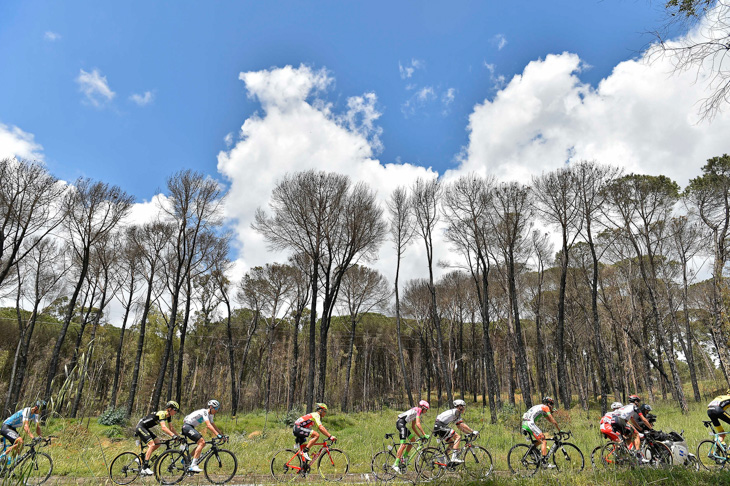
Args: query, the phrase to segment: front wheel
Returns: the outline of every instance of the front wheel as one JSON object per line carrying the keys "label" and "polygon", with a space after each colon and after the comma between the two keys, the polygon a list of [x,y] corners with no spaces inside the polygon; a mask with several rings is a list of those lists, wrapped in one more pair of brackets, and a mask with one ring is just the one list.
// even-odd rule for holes
{"label": "front wheel", "polygon": [[445,454],[437,448],[430,447],[422,450],[416,458],[416,470],[420,479],[424,481],[429,481],[437,479],[442,476],[449,461]]}
{"label": "front wheel", "polygon": [[394,455],[389,450],[385,450],[379,452],[373,456],[371,463],[371,471],[378,481],[384,481],[386,482],[391,480],[396,477],[396,473],[393,469],[392,466],[396,459]]}
{"label": "front wheel", "polygon": [[301,457],[295,450],[289,449],[284,449],[277,452],[273,457],[270,464],[270,470],[273,478],[278,482],[284,482],[294,480],[302,470],[303,464]]}
{"label": "front wheel", "polygon": [[53,468],[53,463],[50,456],[42,452],[38,452],[33,455],[28,457],[19,464],[16,469],[22,479],[21,484],[32,486],[36,486],[45,482],[51,475]]}
{"label": "front wheel", "polygon": [[528,477],[534,475],[540,466],[541,462],[540,454],[535,447],[525,444],[517,444],[511,448],[508,454],[508,465],[511,472],[521,477]]}
{"label": "front wheel", "polygon": [[111,464],[109,471],[110,479],[115,483],[119,485],[125,485],[131,483],[139,476],[142,466],[140,457],[136,453],[130,452],[123,452],[114,458]]}
{"label": "front wheel", "polygon": [[651,454],[651,465],[660,468],[667,468],[672,466],[673,460],[671,449],[665,444],[661,442],[654,442],[648,449]]}
{"label": "front wheel", "polygon": [[727,461],[725,454],[714,440],[708,440],[701,441],[697,449],[697,458],[704,469],[711,471],[719,471],[726,465]]}
{"label": "front wheel", "polygon": [[466,449],[463,459],[465,469],[470,477],[481,480],[486,479],[491,473],[493,469],[493,463],[491,455],[486,448],[479,446],[471,446]]}
{"label": "front wheel", "polygon": [[224,449],[218,449],[217,451],[209,455],[204,464],[204,473],[209,482],[216,484],[223,484],[228,482],[234,477],[237,470],[237,457],[231,452]]}
{"label": "front wheel", "polygon": [[180,451],[171,449],[165,452],[157,461],[155,473],[158,480],[161,484],[175,484],[181,481],[185,476],[188,465],[184,454]]}
{"label": "front wheel", "polygon": [[625,467],[633,468],[639,463],[633,452],[627,449],[625,445],[617,442],[608,442],[603,448],[600,456],[600,460],[604,467],[618,468]]}
{"label": "front wheel", "polygon": [[584,456],[578,447],[570,443],[562,443],[553,454],[552,459],[554,464],[559,472],[581,472],[584,468]]}
{"label": "front wheel", "polygon": [[318,460],[318,470],[324,480],[333,482],[342,480],[349,471],[349,459],[346,453],[341,450],[330,448],[330,449],[323,451]]}

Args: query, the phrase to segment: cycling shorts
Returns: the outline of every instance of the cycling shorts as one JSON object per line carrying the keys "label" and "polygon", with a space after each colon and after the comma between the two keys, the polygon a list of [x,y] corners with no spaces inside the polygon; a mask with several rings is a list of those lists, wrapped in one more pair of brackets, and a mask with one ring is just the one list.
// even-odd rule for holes
{"label": "cycling shorts", "polygon": [[729,424],[730,424],[730,418],[723,408],[719,406],[713,406],[707,408],[707,414],[716,430],[717,432],[723,432],[717,429],[721,426],[720,420]]}
{"label": "cycling shorts", "polygon": [[612,441],[619,441],[619,435],[614,431],[613,426],[611,421],[602,421],[600,425],[600,432],[610,439]]}
{"label": "cycling shorts", "polygon": [[195,429],[194,427],[189,424],[184,424],[182,428],[182,434],[188,438],[192,441],[196,442],[202,438],[202,434]]}
{"label": "cycling shorts", "polygon": [[620,434],[627,438],[633,435],[634,429],[631,424],[627,423],[625,419],[618,417],[614,417],[614,418],[611,424],[613,429],[616,433]]}
{"label": "cycling shorts", "polygon": [[400,440],[405,441],[409,439],[412,435],[411,431],[409,431],[405,418],[399,418],[396,423],[396,428],[398,431]]}
{"label": "cycling shorts", "polygon": [[148,429],[139,423],[135,429],[135,433],[141,440],[142,444],[147,444],[151,441],[153,441],[156,439],[156,435]]}
{"label": "cycling shorts", "polygon": [[455,432],[453,429],[449,428],[435,427],[434,430],[434,434],[435,436],[444,440],[447,441],[451,439],[454,436]]}
{"label": "cycling shorts", "polygon": [[12,446],[15,442],[19,437],[17,430],[9,425],[3,424],[0,430],[0,434],[9,441]]}
{"label": "cycling shorts", "polygon": [[307,438],[311,435],[312,430],[308,428],[302,427],[296,424],[293,429],[293,434],[295,438],[296,443],[301,445],[305,443]]}
{"label": "cycling shorts", "polygon": [[545,437],[541,430],[534,421],[523,421],[522,424],[523,433],[528,436],[533,440],[543,440]]}

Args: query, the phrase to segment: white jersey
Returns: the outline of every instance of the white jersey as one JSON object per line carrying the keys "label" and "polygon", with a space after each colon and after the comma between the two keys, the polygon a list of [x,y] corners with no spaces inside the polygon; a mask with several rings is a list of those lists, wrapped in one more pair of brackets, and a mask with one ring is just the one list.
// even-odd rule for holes
{"label": "white jersey", "polygon": [[435,421],[435,426],[440,427],[444,427],[454,422],[458,425],[460,423],[464,421],[461,418],[461,414],[457,408],[453,408],[445,411],[438,415]]}
{"label": "white jersey", "polygon": [[27,407],[19,411],[18,411],[10,417],[4,421],[4,424],[11,426],[9,427],[17,428],[23,425],[24,422],[33,420],[37,423],[39,423],[39,414],[31,414],[31,407]]}
{"label": "white jersey", "polygon": [[407,411],[400,414],[398,416],[399,419],[405,419],[406,423],[410,423],[411,422],[421,415],[422,411],[421,407],[413,407]]}
{"label": "white jersey", "polygon": [[637,407],[633,404],[629,404],[620,408],[614,412],[614,416],[628,421],[633,417],[638,421],[638,411]]}
{"label": "white jersey", "polygon": [[207,421],[213,424],[214,420],[213,414],[210,414],[208,408],[195,411],[188,415],[184,419],[184,424],[186,424],[194,427]]}

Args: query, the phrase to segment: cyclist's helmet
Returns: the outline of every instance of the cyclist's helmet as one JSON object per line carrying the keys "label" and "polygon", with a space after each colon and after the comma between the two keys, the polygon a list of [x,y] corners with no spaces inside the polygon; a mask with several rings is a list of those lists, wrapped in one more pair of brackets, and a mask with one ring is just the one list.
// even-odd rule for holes
{"label": "cyclist's helmet", "polygon": [[464,400],[458,399],[454,401],[453,404],[455,407],[462,406],[466,407],[466,403]]}
{"label": "cyclist's helmet", "polygon": [[326,404],[324,403],[317,403],[316,405],[316,409],[319,410],[328,411],[328,408]]}
{"label": "cyclist's helmet", "polygon": [[426,410],[428,410],[430,409],[430,405],[426,400],[423,400],[419,401],[419,406]]}
{"label": "cyclist's helmet", "polygon": [[[166,408],[168,408],[172,409],[176,411],[179,411],[180,408],[178,403],[175,401],[171,401],[173,400],[166,402]],[[209,405],[210,407],[210,402]]]}
{"label": "cyclist's helmet", "polygon": [[631,403],[637,403],[641,401],[640,397],[637,395],[631,395],[628,400],[630,404]]}
{"label": "cyclist's helmet", "polygon": [[208,400],[207,406],[210,407],[215,408],[213,409],[218,410],[220,406],[220,402],[216,400],[210,400],[209,402]]}
{"label": "cyclist's helmet", "polygon": [[643,404],[639,409],[642,414],[644,414],[652,411],[652,407],[648,404]]}
{"label": "cyclist's helmet", "polygon": [[48,403],[44,400],[39,400],[35,402],[35,406],[39,408],[40,409],[46,406],[47,404]]}
{"label": "cyclist's helmet", "polygon": [[555,403],[554,401],[551,397],[547,396],[545,398],[544,396],[542,403],[551,407],[552,409],[555,405]]}
{"label": "cyclist's helmet", "polygon": [[616,410],[623,407],[623,406],[621,402],[614,402],[611,404],[611,408],[612,410]]}

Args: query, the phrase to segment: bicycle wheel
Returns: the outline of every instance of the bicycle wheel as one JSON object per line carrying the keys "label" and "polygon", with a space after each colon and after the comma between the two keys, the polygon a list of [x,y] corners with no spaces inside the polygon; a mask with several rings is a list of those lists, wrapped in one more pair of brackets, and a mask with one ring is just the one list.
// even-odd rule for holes
{"label": "bicycle wheel", "polygon": [[273,457],[270,464],[270,469],[272,476],[276,481],[281,482],[291,481],[295,479],[302,469],[303,463],[300,455],[297,454],[297,451],[289,449],[284,449],[277,452]]}
{"label": "bicycle wheel", "polygon": [[22,478],[21,484],[31,486],[36,486],[41,484],[49,478],[52,472],[53,466],[53,462],[49,455],[38,451],[35,455],[29,456],[16,466],[15,471],[17,478]]}
{"label": "bicycle wheel", "polygon": [[559,472],[581,472],[584,468],[584,456],[578,447],[571,443],[562,443],[555,451],[552,456],[553,463]]}
{"label": "bicycle wheel", "polygon": [[322,477],[327,481],[339,481],[345,477],[349,470],[349,459],[346,453],[338,449],[331,448],[326,451],[323,451],[318,460],[318,470]]}
{"label": "bicycle wheel", "polygon": [[510,449],[507,457],[509,469],[512,473],[522,477],[528,477],[534,475],[540,466],[541,462],[540,453],[532,446],[525,444],[517,444]]}
{"label": "bicycle wheel", "polygon": [[638,462],[634,454],[623,445],[616,442],[608,442],[603,448],[600,455],[602,466],[613,468],[628,467],[632,468],[636,466]]}
{"label": "bicycle wheel", "polygon": [[231,452],[224,449],[219,449],[207,457],[204,464],[204,473],[209,482],[216,484],[223,484],[230,481],[234,477],[237,470],[237,457]]}
{"label": "bicycle wheel", "polygon": [[654,442],[647,448],[650,452],[650,464],[654,467],[661,468],[672,467],[673,458],[671,450],[667,445],[661,442]]}
{"label": "bicycle wheel", "polygon": [[416,468],[419,478],[424,481],[430,481],[440,478],[443,474],[448,463],[448,460],[445,454],[437,448],[431,447],[421,450],[415,460]]}
{"label": "bicycle wheel", "polygon": [[396,476],[396,472],[392,469],[392,465],[396,462],[396,458],[389,449],[379,452],[373,456],[371,463],[371,471],[378,481],[390,481]]}
{"label": "bicycle wheel", "polygon": [[109,471],[110,478],[115,484],[124,485],[131,483],[139,476],[141,469],[141,462],[140,458],[136,453],[130,452],[123,452],[114,458],[111,464]]}
{"label": "bicycle wheel", "polygon": [[464,461],[464,466],[469,476],[475,479],[486,479],[491,473],[493,469],[493,463],[491,455],[486,448],[479,446],[470,446],[464,453],[463,459]]}
{"label": "bicycle wheel", "polygon": [[175,484],[181,481],[185,476],[188,465],[184,454],[180,451],[171,449],[161,455],[156,464],[155,474],[158,480],[162,484]]}
{"label": "bicycle wheel", "polygon": [[714,440],[707,439],[699,443],[697,450],[697,458],[704,469],[711,471],[718,471],[724,468],[728,461],[724,453]]}
{"label": "bicycle wheel", "polygon": [[594,448],[591,453],[590,458],[591,464],[593,468],[595,468],[601,465],[600,462],[600,452],[603,448],[604,446],[603,445],[599,445]]}

